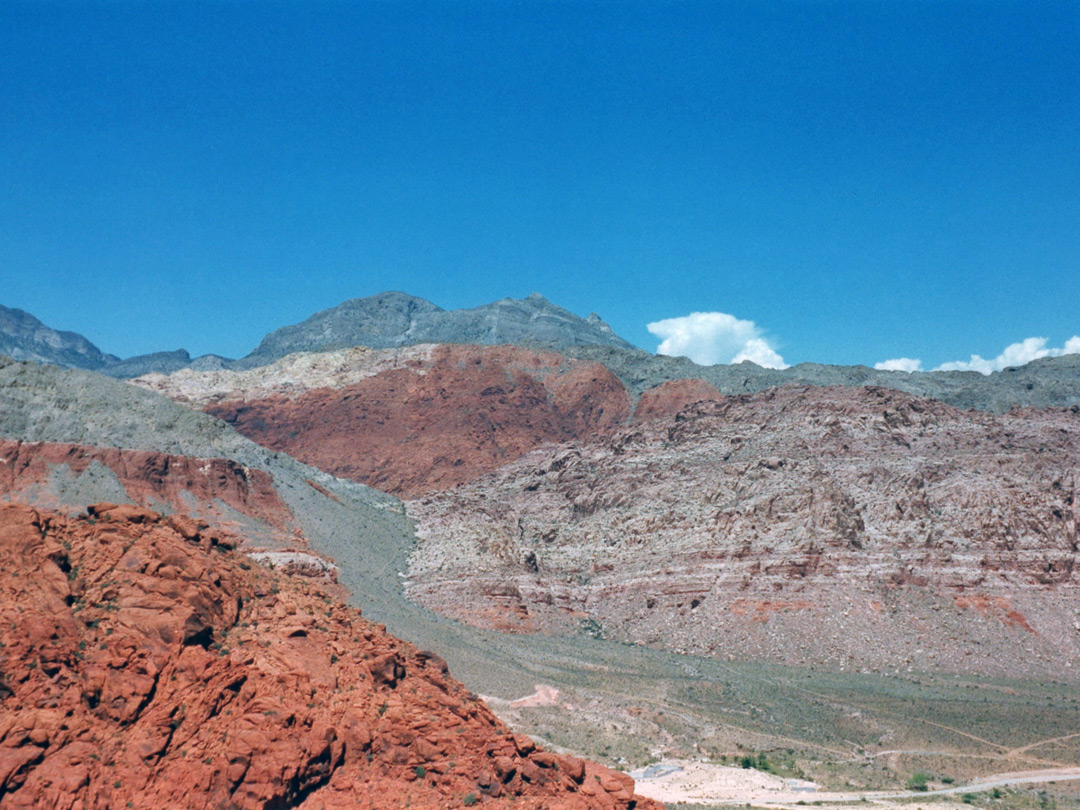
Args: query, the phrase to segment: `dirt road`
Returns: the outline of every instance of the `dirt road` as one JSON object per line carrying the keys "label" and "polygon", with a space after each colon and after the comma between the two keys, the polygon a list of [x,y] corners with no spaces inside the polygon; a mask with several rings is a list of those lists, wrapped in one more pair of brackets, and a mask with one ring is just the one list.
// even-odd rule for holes
{"label": "dirt road", "polygon": [[977,779],[965,785],[927,791],[877,791],[845,792],[820,790],[814,783],[780,777],[760,771],[693,761],[666,760],[661,763],[632,773],[636,781],[636,791],[641,795],[667,802],[691,802],[720,805],[765,804],[771,807],[795,807],[799,802],[825,807],[864,800],[886,806],[900,799],[923,798],[928,801],[924,809],[946,806],[942,802],[934,802],[946,797],[1020,785],[1080,779],[1080,768],[1059,768],[996,774]]}

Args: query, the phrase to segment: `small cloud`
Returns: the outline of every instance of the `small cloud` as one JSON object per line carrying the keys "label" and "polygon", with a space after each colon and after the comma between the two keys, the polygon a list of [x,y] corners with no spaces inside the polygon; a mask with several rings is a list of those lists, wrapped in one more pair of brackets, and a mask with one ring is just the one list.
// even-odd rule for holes
{"label": "small cloud", "polygon": [[1080,354],[1080,336],[1074,336],[1067,340],[1062,348],[1047,348],[1048,338],[1032,337],[1006,347],[1002,353],[993,359],[985,359],[978,355],[971,355],[970,361],[955,361],[942,364],[935,369],[939,371],[977,371],[985,375],[1009,367],[1021,366],[1034,360],[1046,357],[1056,357],[1068,354]]}
{"label": "small cloud", "polygon": [[783,369],[788,367],[783,359],[762,335],[761,331],[753,321],[741,320],[729,314],[717,312],[696,312],[686,316],[666,319],[647,324],[648,330],[662,341],[657,349],[657,354],[671,356],[684,356],[701,365],[711,365],[719,363],[737,363],[748,360],[766,368]]}
{"label": "small cloud", "polygon": [[920,359],[905,358],[892,359],[881,362],[875,364],[874,368],[878,370],[911,372],[922,371],[922,364]]}

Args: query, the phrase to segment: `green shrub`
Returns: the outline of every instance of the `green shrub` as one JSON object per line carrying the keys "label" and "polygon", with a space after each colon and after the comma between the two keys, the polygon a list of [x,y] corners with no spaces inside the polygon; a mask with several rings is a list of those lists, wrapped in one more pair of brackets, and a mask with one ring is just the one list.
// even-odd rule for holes
{"label": "green shrub", "polygon": [[478,802],[478,796],[474,793],[470,793],[465,796],[463,800],[463,804],[470,807],[474,805]]}
{"label": "green shrub", "polygon": [[930,775],[923,772],[916,772],[911,776],[906,785],[908,790],[917,791],[927,791]]}

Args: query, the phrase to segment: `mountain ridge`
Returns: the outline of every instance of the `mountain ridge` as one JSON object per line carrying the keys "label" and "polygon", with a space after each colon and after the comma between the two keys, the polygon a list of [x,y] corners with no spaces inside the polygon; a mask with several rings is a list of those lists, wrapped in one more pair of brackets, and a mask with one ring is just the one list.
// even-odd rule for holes
{"label": "mountain ridge", "polygon": [[426,300],[400,292],[391,291],[364,298],[350,299],[337,306],[314,314],[301,323],[283,327],[268,334],[253,352],[233,364],[233,368],[242,369],[266,364],[297,351],[321,350],[361,345],[377,349],[427,343],[451,343],[493,345],[508,343],[540,348],[561,349],[576,345],[605,345],[623,349],[634,349],[633,345],[617,336],[595,313],[585,320],[550,302],[537,292],[522,299],[506,298],[470,309],[446,310]]}
{"label": "mountain ridge", "polygon": [[106,354],[81,334],[69,331],[58,331],[47,326],[29,312],[16,308],[10,308],[0,305],[0,354],[8,355],[16,360],[45,363],[96,370],[120,361],[118,357]]}
{"label": "mountain ridge", "polygon": [[542,351],[557,351],[569,358],[605,365],[624,384],[635,402],[646,391],[675,379],[703,380],[724,395],[751,393],[784,384],[865,386],[873,384],[959,406],[1002,413],[1013,407],[1070,407],[1080,404],[1080,354],[1044,358],[984,375],[974,371],[886,371],[863,366],[845,366],[805,362],[782,370],[765,368],[749,362],[701,366],[687,358],[656,355],[636,347],[620,337],[595,312],[584,319],[534,293],[522,299],[507,298],[469,309],[446,310],[427,300],[401,292],[386,292],[364,298],[355,298],[268,333],[251,353],[235,361],[212,353],[194,358],[185,350],[157,352],[124,359],[103,352],[80,334],[53,330],[25,311],[0,307],[0,353],[22,360],[96,371],[111,377],[130,379],[153,373],[171,374],[180,371],[248,370],[266,366],[298,352],[324,352],[361,345],[375,350],[432,344],[511,345]]}

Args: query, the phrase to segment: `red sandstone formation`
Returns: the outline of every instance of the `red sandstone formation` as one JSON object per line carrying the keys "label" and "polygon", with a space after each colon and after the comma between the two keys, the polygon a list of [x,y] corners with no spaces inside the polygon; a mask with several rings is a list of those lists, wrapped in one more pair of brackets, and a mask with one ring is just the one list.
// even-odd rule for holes
{"label": "red sandstone formation", "polygon": [[290,580],[228,549],[232,542],[187,517],[164,518],[142,507],[99,504],[79,519],[11,504],[0,506],[0,798],[3,807],[96,808],[443,808],[476,805],[494,808],[656,808],[653,802],[633,797],[633,780],[595,764],[543,751],[527,738],[511,734],[482,703],[449,677],[441,660],[394,639],[307,582]]}
{"label": "red sandstone formation", "polygon": [[284,393],[207,405],[206,411],[227,421],[248,438],[338,476],[352,479],[406,498],[455,486],[506,464],[538,446],[605,432],[624,424],[630,413],[630,397],[618,379],[601,364],[570,360],[556,353],[531,351],[510,346],[472,346],[442,345],[431,348],[429,358],[411,357],[404,364],[337,389],[321,388],[291,396]]}
{"label": "red sandstone formation", "polygon": [[[22,501],[24,495],[36,505],[60,506],[60,493],[50,491],[50,478],[61,466],[74,476],[83,475],[94,463],[110,470],[131,500],[146,506],[167,504],[176,511],[190,511],[195,503],[208,514],[215,512],[217,500],[267,526],[275,538],[292,543],[301,542],[294,529],[291,509],[280,499],[271,475],[261,470],[247,468],[228,459],[200,459],[156,452],[66,444],[0,440],[0,496]],[[217,524],[229,523],[223,518],[213,521]]]}
{"label": "red sandstone formation", "polygon": [[703,401],[720,401],[725,399],[714,386],[701,379],[681,379],[666,382],[644,392],[641,396],[634,411],[633,420],[637,422],[643,422],[663,417],[672,416],[695,403]]}

